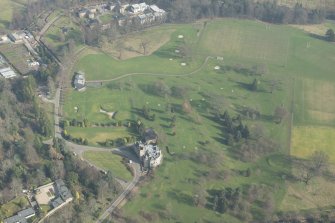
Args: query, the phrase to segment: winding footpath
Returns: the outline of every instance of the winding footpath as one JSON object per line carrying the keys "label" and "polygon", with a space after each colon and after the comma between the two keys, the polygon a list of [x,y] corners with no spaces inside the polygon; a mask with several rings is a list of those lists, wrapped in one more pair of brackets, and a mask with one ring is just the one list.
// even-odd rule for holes
{"label": "winding footpath", "polygon": [[188,73],[181,74],[177,74],[151,73],[130,73],[119,76],[114,78],[102,80],[97,80],[85,81],[88,83],[94,83],[109,82],[119,80],[127,77],[134,76],[139,76],[143,75],[148,76],[153,76],[172,77],[183,77],[192,75],[201,71],[208,62],[209,59],[213,59],[215,57],[211,56],[207,56],[201,66],[195,70]]}

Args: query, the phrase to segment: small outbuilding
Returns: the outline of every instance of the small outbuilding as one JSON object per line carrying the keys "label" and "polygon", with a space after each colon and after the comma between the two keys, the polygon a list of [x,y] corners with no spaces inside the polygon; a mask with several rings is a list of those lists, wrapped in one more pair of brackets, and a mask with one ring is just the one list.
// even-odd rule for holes
{"label": "small outbuilding", "polygon": [[75,78],[73,84],[74,84],[74,88],[79,91],[84,91],[86,89],[86,85],[85,74],[82,72],[78,72],[75,74]]}

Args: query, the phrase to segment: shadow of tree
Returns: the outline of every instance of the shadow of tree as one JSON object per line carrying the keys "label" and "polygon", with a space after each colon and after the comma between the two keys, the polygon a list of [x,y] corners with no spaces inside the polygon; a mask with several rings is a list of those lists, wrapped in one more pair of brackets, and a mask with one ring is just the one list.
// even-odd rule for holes
{"label": "shadow of tree", "polygon": [[193,198],[189,195],[185,193],[175,189],[172,190],[168,192],[167,193],[168,196],[173,199],[180,203],[183,203],[189,205],[193,205]]}

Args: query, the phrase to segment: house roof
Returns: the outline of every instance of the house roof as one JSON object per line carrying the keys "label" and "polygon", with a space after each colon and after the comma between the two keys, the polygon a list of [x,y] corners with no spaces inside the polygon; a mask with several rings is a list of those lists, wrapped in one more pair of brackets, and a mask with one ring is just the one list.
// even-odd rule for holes
{"label": "house roof", "polygon": [[16,73],[9,67],[4,68],[0,69],[0,74],[5,78],[11,78],[16,76]]}
{"label": "house roof", "polygon": [[10,217],[6,219],[4,219],[4,223],[27,223],[27,220],[26,219],[21,217],[17,215]]}
{"label": "house roof", "polygon": [[26,218],[28,218],[35,215],[35,211],[31,208],[30,208],[23,210],[19,212],[18,213],[19,216]]}
{"label": "house roof", "polygon": [[18,212],[17,215],[15,215],[11,217],[4,220],[4,223],[24,223],[28,222],[25,220],[35,215],[35,211],[31,208],[29,208]]}
{"label": "house roof", "polygon": [[65,201],[70,198],[72,198],[72,196],[69,190],[66,186],[63,180],[59,179],[55,181],[55,185],[59,194],[61,198]]}
{"label": "house roof", "polygon": [[145,145],[145,149],[147,154],[149,158],[153,159],[157,159],[161,154],[160,154],[161,152],[158,146],[149,144],[150,145]]}
{"label": "house roof", "polygon": [[75,88],[80,89],[85,87],[85,77],[83,73],[82,72],[78,72],[75,76],[74,84]]}
{"label": "house roof", "polygon": [[165,10],[164,10],[160,8],[156,5],[150,5],[151,10],[155,11],[153,12],[165,13]]}
{"label": "house roof", "polygon": [[145,14],[141,14],[137,16],[141,19],[145,19],[147,16]]}
{"label": "house roof", "polygon": [[158,137],[155,131],[151,128],[147,128],[144,133],[144,137],[145,141],[153,140],[157,140]]}
{"label": "house roof", "polygon": [[65,202],[60,198],[62,197],[59,197],[55,199],[51,202],[51,204],[53,207],[54,208],[58,207],[59,206],[63,203]]}

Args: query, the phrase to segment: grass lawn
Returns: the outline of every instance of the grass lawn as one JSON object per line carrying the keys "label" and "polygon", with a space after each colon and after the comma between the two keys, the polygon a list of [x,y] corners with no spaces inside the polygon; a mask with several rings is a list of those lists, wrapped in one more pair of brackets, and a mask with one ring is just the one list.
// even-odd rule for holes
{"label": "grass lawn", "polygon": [[329,81],[307,78],[301,78],[296,80],[295,88],[296,90],[295,100],[296,104],[295,109],[295,123],[302,125],[320,125],[335,126],[335,86],[333,82]]}
{"label": "grass lawn", "polygon": [[205,53],[208,55],[220,55],[218,56],[228,55],[232,57],[250,59],[264,63],[271,63],[281,65],[285,65],[287,62],[290,44],[290,32],[282,26],[273,25],[251,22],[253,21],[246,21],[242,23],[238,20],[232,20],[226,23],[223,23],[219,21],[209,23],[206,28],[206,32],[204,33],[200,42],[200,49],[201,53]]}
{"label": "grass lawn", "polygon": [[41,209],[43,213],[47,213],[52,209],[50,205],[40,205]]}
{"label": "grass lawn", "polygon": [[314,126],[298,126],[293,128],[293,133],[292,142],[291,155],[303,158],[308,158],[315,151],[322,151],[326,153],[329,157],[333,163],[335,160],[335,128],[330,127]]}
{"label": "grass lawn", "polygon": [[[69,91],[64,109],[65,117],[70,120],[74,118],[81,119],[87,118],[90,122],[107,122],[111,120],[98,112],[101,106],[111,111],[118,111],[117,120],[134,120],[141,119],[147,127],[152,127],[158,132],[162,148],[168,146],[175,156],[164,155],[163,165],[156,170],[154,180],[140,188],[139,195],[124,207],[125,216],[139,216],[140,210],[152,213],[163,213],[172,218],[156,217],[161,222],[181,221],[186,222],[242,222],[229,214],[217,214],[207,207],[201,208],[189,203],[194,193],[200,189],[208,191],[225,187],[239,187],[251,185],[265,185],[266,190],[273,191],[275,210],[281,210],[281,204],[286,202],[288,184],[286,178],[291,172],[291,165],[287,155],[293,154],[288,147],[290,138],[289,133],[289,116],[280,124],[275,124],[272,118],[275,108],[283,104],[288,111],[292,111],[293,89],[295,89],[294,106],[294,124],[303,123],[299,119],[305,111],[297,109],[303,103],[308,102],[301,99],[302,79],[313,81],[308,90],[319,97],[323,94],[325,83],[333,81],[333,67],[335,46],[310,36],[303,31],[289,26],[268,25],[262,22],[230,19],[208,21],[207,25],[202,22],[186,25],[169,25],[169,29],[174,30],[169,41],[151,55],[119,61],[106,54],[93,54],[82,57],[77,64],[75,69],[85,71],[89,80],[111,79],[123,74],[145,72],[176,75],[186,73],[198,69],[209,54],[214,57],[198,71],[186,76],[168,76],[134,75],[112,82],[89,88],[84,92]],[[221,127],[213,117],[212,104],[221,105],[222,112],[227,109],[231,115],[238,115],[245,106],[256,109],[262,114],[259,120],[251,120],[243,117],[244,122],[252,129],[260,125],[264,127],[264,134],[278,143],[275,152],[253,162],[242,162],[237,151],[226,145]],[[265,65],[269,71],[266,75],[255,77],[231,70],[215,71],[214,66],[251,67],[255,65]],[[152,91],[152,87],[158,82],[162,82],[171,89],[178,86],[186,91],[182,98],[172,95],[159,96]],[[202,163],[191,159],[197,153],[215,157],[219,162],[212,166],[210,161]],[[191,58],[187,58],[188,66],[182,67],[179,63],[186,59],[175,53],[176,49],[186,49],[190,52]],[[251,206],[255,222],[263,221],[259,204],[255,202]],[[144,105],[148,106],[155,115],[155,121],[146,120],[141,113]],[[248,87],[256,77],[260,81],[257,92],[250,91]],[[181,106],[185,99],[190,102],[192,110],[189,114],[184,112]],[[171,135],[170,120],[176,115],[176,136]],[[95,135],[91,131],[86,137],[102,137],[110,132],[106,131]],[[250,168],[251,174],[248,178],[237,173]],[[215,175],[227,171],[231,174],[226,178],[221,178]],[[173,114],[166,109],[167,105],[171,105],[176,109]],[[271,89],[273,81],[277,83],[272,94]],[[216,56],[223,56],[223,61],[217,60]],[[179,40],[178,36],[183,34],[184,38]],[[290,185],[298,190],[303,190],[299,187]],[[84,132],[92,130],[77,129]],[[205,140],[210,143],[204,146]],[[140,216],[141,222],[146,220]],[[323,106],[321,110],[329,109]],[[80,108],[75,112],[74,107]]]}
{"label": "grass lawn", "polygon": [[15,199],[5,204],[0,207],[0,211],[3,213],[6,218],[9,217],[10,217],[17,213],[17,212],[22,210],[29,206],[29,203],[26,197],[24,196],[16,198]]}
{"label": "grass lawn", "polygon": [[[80,29],[77,25],[73,23],[69,17],[63,15],[50,27],[44,35],[43,38],[46,44],[55,51],[57,55],[61,55],[64,53],[62,48],[67,47],[68,41],[69,39],[73,39],[76,43],[75,50],[76,50],[83,46],[80,44],[82,36]],[[56,11],[47,19],[50,20],[56,16],[61,12],[57,11]],[[68,31],[63,33],[63,28],[68,29],[66,30]]]}
{"label": "grass lawn", "polygon": [[[332,180],[321,177],[314,177],[307,186],[305,183],[297,181],[295,182],[287,182],[287,192],[280,206],[280,211],[295,211],[312,209],[323,208],[328,206],[330,207],[334,204],[335,194],[335,190],[334,183]],[[334,169],[331,170],[334,171]]]}
{"label": "grass lawn", "polygon": [[19,9],[21,9],[24,5],[26,2],[26,0],[20,0],[16,1],[8,0],[1,0],[0,3],[0,7],[1,11],[0,16],[0,29],[2,28],[7,29],[9,26],[11,21],[14,8]]}
{"label": "grass lawn", "polygon": [[107,171],[111,171],[113,175],[122,179],[129,181],[133,178],[131,174],[126,168],[122,162],[122,157],[121,157],[110,152],[98,152],[88,151],[83,154],[84,158],[90,162],[98,167],[103,169]]}
{"label": "grass lawn", "polygon": [[100,145],[97,143],[101,142],[105,142],[108,138],[110,140],[114,140],[116,139],[134,135],[134,134],[130,132],[127,128],[123,127],[112,127],[114,128],[109,127],[103,128],[105,127],[84,128],[76,127],[67,127],[67,132],[75,138],[79,138],[79,137],[83,138],[88,139],[88,143],[91,145]]}

